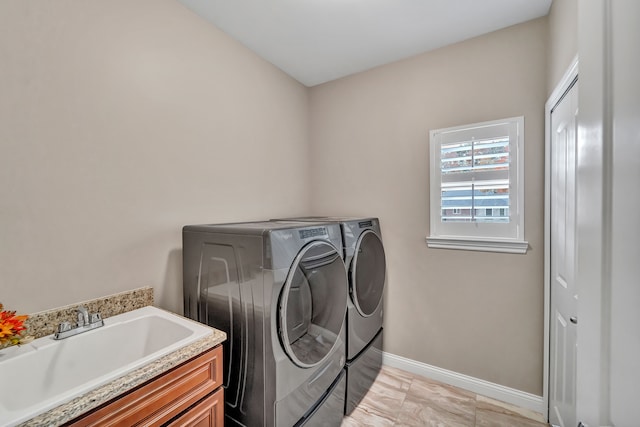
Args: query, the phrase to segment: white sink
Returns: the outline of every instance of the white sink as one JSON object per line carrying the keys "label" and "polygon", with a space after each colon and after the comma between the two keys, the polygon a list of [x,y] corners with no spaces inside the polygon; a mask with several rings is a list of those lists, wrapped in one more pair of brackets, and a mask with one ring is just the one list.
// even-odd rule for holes
{"label": "white sink", "polygon": [[212,330],[205,326],[157,308],[149,306],[105,319],[103,327],[61,340],[54,340],[52,335],[35,340],[30,344],[0,350],[0,426],[13,426],[60,405],[198,340],[212,334]]}

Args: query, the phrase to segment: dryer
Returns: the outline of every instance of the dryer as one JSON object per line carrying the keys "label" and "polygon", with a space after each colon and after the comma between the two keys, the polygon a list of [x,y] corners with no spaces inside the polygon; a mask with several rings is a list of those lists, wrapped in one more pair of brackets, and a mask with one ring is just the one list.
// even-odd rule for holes
{"label": "dryer", "polygon": [[342,255],[342,238],[339,224],[327,222],[298,223],[290,222],[254,222],[248,223],[184,226],[183,233],[184,312],[186,316],[225,331],[228,338],[224,348],[225,425],[252,426],[340,426],[343,414],[346,378],[343,369],[346,359],[346,334],[345,317],[348,295],[348,281]]}
{"label": "dryer", "polygon": [[345,414],[351,413],[362,399],[374,381],[382,365],[383,315],[383,295],[386,276],[386,261],[384,248],[382,243],[379,219],[372,217],[299,217],[273,221],[296,221],[303,222],[326,221],[340,224],[345,262],[349,277],[349,296],[347,308],[347,361],[346,365],[347,381],[347,388],[345,406]]}

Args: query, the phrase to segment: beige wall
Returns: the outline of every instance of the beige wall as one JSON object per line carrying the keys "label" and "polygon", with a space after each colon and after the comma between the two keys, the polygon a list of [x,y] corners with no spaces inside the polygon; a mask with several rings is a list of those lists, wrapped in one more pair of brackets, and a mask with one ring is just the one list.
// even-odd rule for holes
{"label": "beige wall", "polygon": [[[547,19],[542,18],[313,88],[310,93],[312,177],[311,181],[313,213],[320,214],[376,215],[380,217],[387,256],[388,275],[385,305],[385,351],[535,394],[542,395],[543,303],[543,204],[544,104],[546,99]],[[434,129],[519,115],[525,115],[525,236],[531,246],[527,255],[518,255],[429,249],[424,241],[429,231],[429,204],[428,131]]]}
{"label": "beige wall", "polygon": [[0,215],[0,299],[8,307],[28,313],[147,285],[155,286],[157,304],[182,312],[181,268],[181,228],[184,224],[258,219],[304,213],[308,206],[308,154],[307,89],[229,38],[173,0],[115,0],[95,2],[26,0],[0,3]]}
{"label": "beige wall", "polygon": [[[388,259],[388,284],[386,298],[386,351],[536,394],[542,393],[543,106],[552,80],[560,77],[574,54],[570,33],[562,24],[572,17],[564,5],[577,0],[555,0],[550,19],[543,18],[307,90],[172,0],[88,2],[26,0],[0,3],[0,142],[0,272],[2,303],[23,312],[32,312],[147,285],[154,286],[158,305],[181,312],[181,225],[192,223],[248,220],[305,213],[380,216]],[[428,130],[517,115],[525,115],[526,175],[526,236],[532,249],[525,256],[428,249],[423,238],[428,234]],[[564,37],[558,46],[547,42],[547,23],[551,37]]]}
{"label": "beige wall", "polygon": [[551,7],[548,17],[549,27],[549,44],[548,48],[549,54],[547,82],[547,95],[550,95],[578,53],[577,29],[578,17],[578,0],[554,0]]}

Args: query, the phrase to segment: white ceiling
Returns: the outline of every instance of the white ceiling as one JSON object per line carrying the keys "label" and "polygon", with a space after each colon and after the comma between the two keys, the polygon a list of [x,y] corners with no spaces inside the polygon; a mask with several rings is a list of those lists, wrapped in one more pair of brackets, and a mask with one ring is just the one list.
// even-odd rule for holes
{"label": "white ceiling", "polygon": [[365,70],[539,17],[548,13],[552,0],[179,0],[189,8],[306,86],[312,86]]}

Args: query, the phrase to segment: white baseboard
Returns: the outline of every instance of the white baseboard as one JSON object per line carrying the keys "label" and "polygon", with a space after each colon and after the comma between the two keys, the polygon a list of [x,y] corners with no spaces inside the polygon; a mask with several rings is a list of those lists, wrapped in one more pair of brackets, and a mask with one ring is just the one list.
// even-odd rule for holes
{"label": "white baseboard", "polygon": [[494,399],[502,401],[516,406],[536,412],[547,419],[548,411],[544,404],[543,397],[532,394],[459,373],[433,366],[400,356],[385,352],[383,352],[383,364],[392,367],[400,369],[460,388]]}

